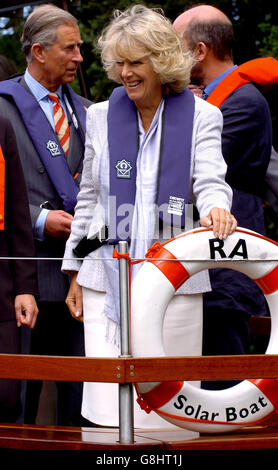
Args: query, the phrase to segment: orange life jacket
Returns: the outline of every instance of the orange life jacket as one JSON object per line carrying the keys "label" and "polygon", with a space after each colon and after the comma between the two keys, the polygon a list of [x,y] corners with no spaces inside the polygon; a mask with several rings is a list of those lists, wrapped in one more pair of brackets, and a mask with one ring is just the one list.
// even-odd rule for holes
{"label": "orange life jacket", "polygon": [[268,88],[278,82],[278,61],[272,57],[268,57],[266,58],[262,58],[254,59],[240,65],[224,78],[211,93],[207,99],[208,102],[218,107],[226,100],[231,93],[241,86],[251,82],[257,83],[264,88]]}
{"label": "orange life jacket", "polygon": [[2,150],[1,145],[0,144],[0,230],[4,230],[4,217],[5,197],[5,161]]}

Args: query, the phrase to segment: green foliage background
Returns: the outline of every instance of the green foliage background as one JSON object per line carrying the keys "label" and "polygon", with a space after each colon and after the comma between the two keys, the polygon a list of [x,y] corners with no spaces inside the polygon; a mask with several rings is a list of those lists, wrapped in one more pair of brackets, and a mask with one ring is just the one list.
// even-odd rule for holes
{"label": "green foliage background", "polygon": [[[235,51],[235,63],[241,63],[256,57],[267,55],[271,55],[278,58],[278,31],[277,20],[274,16],[274,0],[218,0],[205,2],[223,10],[232,20],[234,24],[236,40]],[[91,0],[81,3],[79,7],[72,7],[72,12],[79,18],[82,37],[85,42],[84,47],[84,69],[92,98],[97,101],[108,97],[113,85],[106,78],[93,45],[104,26],[106,26],[115,9],[124,9],[134,3],[143,3],[139,1],[132,2],[128,0],[105,0],[101,2]],[[187,7],[197,2],[185,0],[162,0],[158,2],[145,1],[144,4],[151,7],[160,7],[172,21]]]}
{"label": "green foliage background", "polygon": [[[108,81],[102,69],[98,55],[94,49],[95,42],[101,31],[108,23],[115,9],[122,10],[134,3],[143,3],[148,6],[162,8],[168,17],[173,21],[186,7],[197,3],[190,0],[161,0],[157,2],[121,0],[105,0],[101,1],[93,0],[55,0],[51,3],[61,6],[66,6],[69,10],[79,21],[82,38],[84,42],[83,51],[84,62],[82,67],[86,82],[88,92],[94,101],[106,99],[114,85]],[[274,10],[275,0],[219,0],[213,1],[209,0],[205,3],[218,7],[228,15],[234,24],[236,40],[235,53],[235,63],[241,63],[256,57],[270,55],[278,58],[278,35],[277,14]],[[9,19],[5,26],[0,27],[0,52],[15,63],[20,73],[25,67],[25,60],[21,53],[19,41],[24,21],[24,17],[30,9],[21,9],[5,13]],[[9,27],[13,34],[6,34]]]}

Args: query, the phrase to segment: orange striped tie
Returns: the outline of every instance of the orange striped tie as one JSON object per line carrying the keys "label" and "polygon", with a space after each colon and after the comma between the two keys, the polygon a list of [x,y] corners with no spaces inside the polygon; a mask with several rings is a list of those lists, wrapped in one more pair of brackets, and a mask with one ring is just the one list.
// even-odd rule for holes
{"label": "orange striped tie", "polygon": [[59,101],[58,95],[54,93],[50,93],[48,96],[53,102],[53,114],[55,127],[58,138],[66,156],[68,155],[69,149],[69,145],[70,131],[67,119],[64,111]]}

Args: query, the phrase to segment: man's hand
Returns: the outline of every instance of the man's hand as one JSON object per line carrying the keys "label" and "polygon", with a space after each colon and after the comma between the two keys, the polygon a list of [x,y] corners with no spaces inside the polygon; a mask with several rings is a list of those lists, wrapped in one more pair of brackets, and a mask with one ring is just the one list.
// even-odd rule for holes
{"label": "man's hand", "polygon": [[46,235],[57,238],[67,239],[70,235],[71,225],[73,218],[73,216],[62,210],[50,210],[46,218],[44,231]]}
{"label": "man's hand", "polygon": [[224,209],[214,207],[207,216],[200,219],[200,225],[207,227],[213,226],[213,232],[215,237],[221,239],[226,239],[228,235],[235,231],[237,227],[237,221],[229,212]]}
{"label": "man's hand", "polygon": [[73,274],[72,279],[68,293],[68,294],[65,301],[73,318],[74,318],[82,322],[83,320],[83,312],[82,291],[82,287],[76,282],[77,272]]}
{"label": "man's hand", "polygon": [[15,297],[14,306],[15,310],[15,314],[17,322],[17,326],[25,325],[27,327],[32,329],[35,325],[38,313],[38,308],[34,296],[30,294],[20,294]]}

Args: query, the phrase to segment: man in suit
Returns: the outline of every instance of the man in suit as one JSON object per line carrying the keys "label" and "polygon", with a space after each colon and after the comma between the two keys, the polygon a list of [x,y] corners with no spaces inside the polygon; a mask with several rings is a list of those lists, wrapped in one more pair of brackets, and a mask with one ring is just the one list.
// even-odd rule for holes
{"label": "man in suit", "polygon": [[[86,109],[91,103],[87,100],[76,95],[69,85],[74,79],[79,65],[83,59],[80,52],[81,39],[76,19],[66,11],[49,4],[37,7],[27,18],[22,35],[22,49],[27,59],[27,68],[23,76],[10,79],[0,83],[0,113],[8,117],[14,128],[27,186],[38,264],[38,271],[40,298],[38,303],[39,309],[39,319],[31,335],[30,353],[35,354],[68,355],[84,355],[83,324],[73,319],[70,315],[64,301],[69,287],[69,278],[61,272],[61,262],[52,258],[63,258],[65,242],[69,235],[82,167],[84,148]],[[61,425],[81,425],[81,414],[82,384],[57,382],[57,423]],[[27,385],[26,398],[25,423],[35,423],[42,382],[29,381]]]}
{"label": "man in suit", "polygon": [[[20,354],[20,332],[19,328],[22,324],[32,329],[35,325],[38,311],[34,295],[38,295],[36,262],[32,260],[23,260],[19,258],[35,257],[35,252],[26,187],[16,144],[14,133],[8,120],[0,117],[0,256],[4,258],[0,260],[0,353]],[[0,379],[0,422],[15,422],[21,412],[20,395],[20,381],[5,379]]]}
{"label": "man in suit", "polygon": [[[239,67],[233,63],[233,28],[231,22],[223,12],[209,5],[200,5],[184,11],[174,22],[174,27],[182,39],[185,49],[192,52],[196,61],[192,71],[192,86],[202,87],[203,93],[202,98],[218,105],[223,115],[222,149],[224,158],[228,166],[226,179],[233,190],[233,205],[231,211],[237,219],[239,227],[244,227],[260,233],[264,233],[264,216],[260,197],[263,191],[264,180],[270,157],[272,137],[272,127],[269,109],[266,101],[261,93],[251,82],[256,82],[256,67],[251,67],[250,79],[239,85]],[[203,355],[234,354],[245,354],[249,352],[249,335],[248,322],[250,315],[267,315],[267,306],[263,295],[254,282],[237,272],[225,269],[216,269],[209,272],[213,291],[204,295]],[[221,389],[232,384],[219,382],[203,383],[204,388]],[[216,100],[224,90],[226,95],[222,102]]]}

